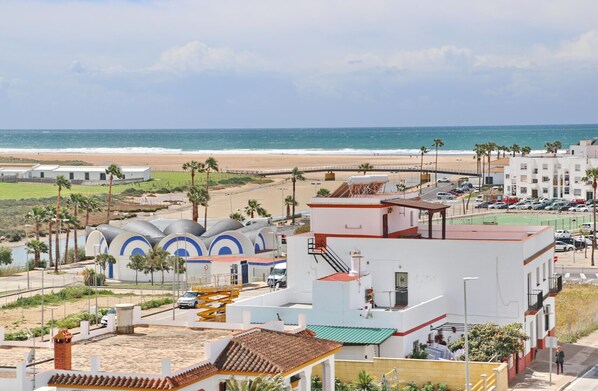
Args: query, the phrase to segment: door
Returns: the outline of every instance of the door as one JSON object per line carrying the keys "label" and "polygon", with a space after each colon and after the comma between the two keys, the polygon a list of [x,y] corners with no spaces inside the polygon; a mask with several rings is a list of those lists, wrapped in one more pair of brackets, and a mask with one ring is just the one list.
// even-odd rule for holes
{"label": "door", "polygon": [[247,261],[241,261],[241,270],[242,284],[248,284],[248,265]]}
{"label": "door", "polygon": [[395,272],[395,306],[408,306],[408,273],[404,272]]}
{"label": "door", "polygon": [[382,223],[383,227],[383,236],[384,238],[388,238],[388,214],[383,214],[383,218]]}
{"label": "door", "polygon": [[230,276],[231,284],[232,285],[237,285],[238,283],[238,265],[236,264],[232,264],[230,268],[230,272],[231,278]]}

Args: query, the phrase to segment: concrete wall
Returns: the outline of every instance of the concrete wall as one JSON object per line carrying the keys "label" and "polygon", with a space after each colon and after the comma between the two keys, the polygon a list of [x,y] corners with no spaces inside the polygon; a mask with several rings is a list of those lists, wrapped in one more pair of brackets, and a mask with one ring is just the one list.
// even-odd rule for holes
{"label": "concrete wall", "polygon": [[[453,390],[465,388],[465,363],[458,361],[445,361],[402,359],[375,358],[371,361],[363,361],[335,360],[335,376],[346,383],[355,380],[360,371],[364,370],[374,377],[379,382],[383,373],[385,374],[397,368],[401,384],[414,380],[420,386],[430,381],[434,384],[439,383],[445,383]],[[470,382],[474,384],[481,379],[482,374],[490,376],[496,373],[496,391],[508,391],[507,364],[493,363],[470,362]],[[321,368],[317,367],[313,370],[313,375],[321,376]]]}

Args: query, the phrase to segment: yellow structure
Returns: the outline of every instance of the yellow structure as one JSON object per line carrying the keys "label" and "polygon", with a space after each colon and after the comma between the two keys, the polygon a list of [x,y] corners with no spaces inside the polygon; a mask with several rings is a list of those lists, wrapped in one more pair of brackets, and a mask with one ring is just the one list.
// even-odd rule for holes
{"label": "yellow structure", "polygon": [[238,274],[230,273],[224,274],[215,274],[208,278],[203,279],[196,283],[191,284],[191,290],[201,294],[201,303],[198,304],[198,308],[202,310],[197,313],[200,321],[225,321],[226,317],[226,305],[232,303],[234,299],[238,297],[242,286],[239,282],[240,280]]}
{"label": "yellow structure", "polygon": [[[389,384],[389,389],[399,381],[401,385],[412,381],[420,386],[428,382],[436,383],[445,383],[451,389],[465,389],[465,363],[460,361],[421,360],[415,359],[382,358],[375,358],[371,361],[359,360],[335,360],[335,377],[339,378],[343,383],[348,383],[357,379],[359,372],[363,370],[370,374],[378,383],[384,374]],[[493,386],[495,391],[508,391],[508,380],[507,365],[503,363],[470,362],[470,380],[472,384],[472,391],[485,391],[484,384],[489,391]],[[317,367],[313,370],[313,375],[321,376],[321,369]]]}

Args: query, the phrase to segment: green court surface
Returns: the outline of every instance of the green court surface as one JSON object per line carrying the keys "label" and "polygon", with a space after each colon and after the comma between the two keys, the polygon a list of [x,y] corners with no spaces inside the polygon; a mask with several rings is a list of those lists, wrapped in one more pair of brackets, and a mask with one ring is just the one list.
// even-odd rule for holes
{"label": "green court surface", "polygon": [[584,223],[592,221],[592,213],[581,213],[575,214],[571,213],[563,214],[554,213],[514,212],[505,212],[503,213],[493,213],[473,216],[469,217],[447,218],[447,224],[467,224],[478,225],[485,224],[508,225],[531,225],[552,226],[555,230],[560,229],[577,229]]}

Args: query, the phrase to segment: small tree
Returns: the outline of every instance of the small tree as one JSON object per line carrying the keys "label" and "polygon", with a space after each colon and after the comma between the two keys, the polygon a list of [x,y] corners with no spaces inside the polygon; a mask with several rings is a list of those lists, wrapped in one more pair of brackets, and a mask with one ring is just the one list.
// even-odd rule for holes
{"label": "small tree", "polygon": [[352,383],[352,390],[359,391],[378,391],[380,388],[376,383],[373,377],[368,373],[364,370],[359,372],[357,380]]}
{"label": "small tree", "polygon": [[[522,324],[518,323],[514,323],[501,326],[490,323],[473,325],[468,335],[469,351],[469,358],[473,361],[488,361],[494,358],[499,361],[503,361],[511,355],[521,351],[523,347],[522,342],[529,338],[522,330]],[[462,337],[450,345],[450,350],[453,351],[464,348],[464,338]]]}
{"label": "small tree", "polygon": [[230,218],[234,220],[238,220],[237,221],[241,222],[245,221],[245,218],[242,213],[238,212],[234,212],[229,215],[229,219]]}
{"label": "small tree", "polygon": [[316,197],[328,197],[330,194],[330,190],[329,190],[325,188],[320,188],[322,189],[319,189],[316,195]]}
{"label": "small tree", "polygon": [[358,166],[358,171],[361,172],[362,170],[364,176],[367,174],[367,171],[371,171],[373,168],[373,166],[369,163],[365,162],[367,163],[363,163]]}
{"label": "small tree", "polygon": [[147,258],[143,255],[139,254],[135,254],[130,256],[130,260],[128,264],[127,263],[127,267],[135,271],[135,283],[137,286],[138,282],[138,272],[143,271],[144,271],[146,259]]}
{"label": "small tree", "polygon": [[245,212],[250,218],[254,218],[254,216],[257,212],[257,215],[262,217],[266,217],[268,216],[268,212],[264,209],[258,201],[254,199],[249,199],[248,202],[247,206],[245,208]]}
{"label": "small tree", "polygon": [[0,246],[0,265],[8,265],[12,263],[13,262],[12,253],[12,249],[7,247]]}
{"label": "small tree", "polygon": [[97,256],[95,262],[98,266],[99,265],[102,271],[102,274],[105,274],[105,271],[108,263],[112,264],[116,263],[116,261],[115,257],[111,255],[106,253],[102,253]]}
{"label": "small tree", "polygon": [[27,251],[28,254],[34,254],[34,267],[39,267],[40,263],[40,254],[44,253],[48,253],[49,249],[47,244],[39,240],[32,240],[26,243]]}
{"label": "small tree", "polygon": [[284,380],[280,374],[275,376],[259,376],[255,378],[241,381],[237,381],[234,376],[227,380],[226,383],[227,390],[234,391],[290,391],[291,389],[289,385],[285,384]]}
{"label": "small tree", "polygon": [[185,273],[186,269],[186,264],[185,260],[181,257],[177,255],[171,255],[167,257],[167,259],[168,265],[170,269],[179,274],[181,274]]}
{"label": "small tree", "polygon": [[294,200],[293,196],[289,195],[284,199],[284,203],[286,207],[286,217],[289,218],[290,218],[291,214],[291,206],[297,206],[298,203]]}

